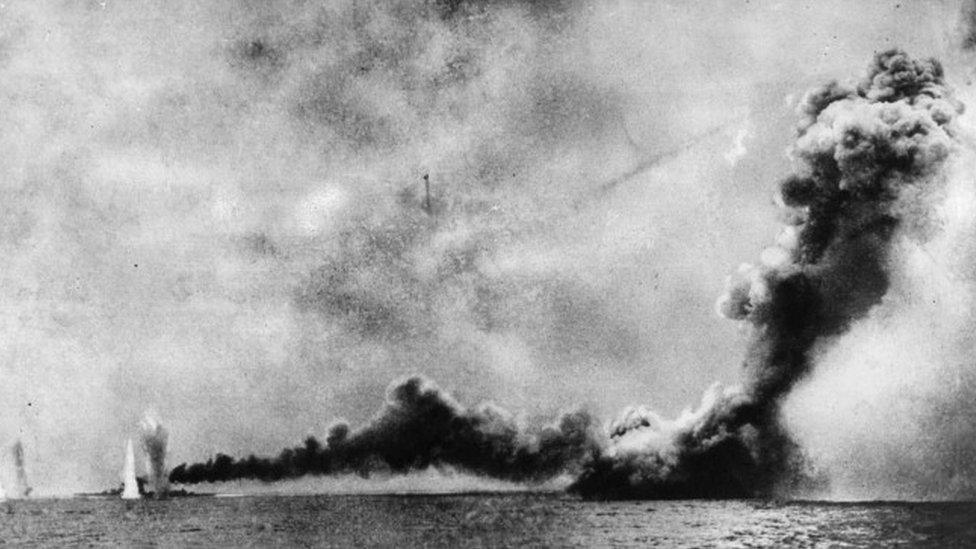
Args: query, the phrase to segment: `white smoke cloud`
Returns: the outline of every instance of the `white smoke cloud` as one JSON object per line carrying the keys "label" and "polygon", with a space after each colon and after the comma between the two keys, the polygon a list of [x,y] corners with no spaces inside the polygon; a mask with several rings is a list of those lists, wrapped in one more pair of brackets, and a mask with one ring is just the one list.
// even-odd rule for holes
{"label": "white smoke cloud", "polygon": [[785,406],[786,420],[814,463],[831,481],[829,491],[819,496],[847,499],[970,499],[976,495],[976,432],[973,428],[976,411],[972,399],[976,386],[974,316],[976,249],[976,151],[972,139],[972,116],[962,119],[969,136],[956,152],[944,194],[927,197],[928,204],[936,206],[929,230],[935,234],[925,240],[903,237],[893,260],[894,281],[882,304],[821,354],[814,375],[797,389]]}
{"label": "white smoke cloud", "polygon": [[748,152],[746,145],[746,141],[751,135],[750,127],[746,126],[737,130],[733,137],[731,146],[724,155],[724,157],[730,166],[734,167]]}

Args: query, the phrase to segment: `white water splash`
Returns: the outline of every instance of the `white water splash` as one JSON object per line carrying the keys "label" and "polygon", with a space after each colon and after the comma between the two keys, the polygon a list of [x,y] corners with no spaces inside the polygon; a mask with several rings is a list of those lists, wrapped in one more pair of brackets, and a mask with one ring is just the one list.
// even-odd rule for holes
{"label": "white water splash", "polygon": [[123,473],[123,481],[124,487],[121,495],[122,499],[139,499],[140,495],[137,483],[135,469],[135,460],[133,443],[131,439],[127,439],[125,447],[125,459]]}

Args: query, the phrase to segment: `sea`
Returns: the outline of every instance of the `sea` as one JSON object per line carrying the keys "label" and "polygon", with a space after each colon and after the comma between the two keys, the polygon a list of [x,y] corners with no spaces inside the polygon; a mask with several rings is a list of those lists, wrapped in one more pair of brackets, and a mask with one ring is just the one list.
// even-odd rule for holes
{"label": "sea", "polygon": [[634,501],[604,502],[584,501],[562,492],[534,493],[423,495],[335,495],[204,497],[127,501],[111,498],[31,499],[0,502],[0,544],[31,547],[640,547],[976,547],[976,502],[931,503],[873,502],[854,503],[745,501]]}

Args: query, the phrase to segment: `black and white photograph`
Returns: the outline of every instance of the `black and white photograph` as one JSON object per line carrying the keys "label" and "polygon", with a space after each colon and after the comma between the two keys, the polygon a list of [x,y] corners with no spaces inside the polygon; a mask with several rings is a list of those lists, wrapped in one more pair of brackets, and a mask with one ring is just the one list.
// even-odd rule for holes
{"label": "black and white photograph", "polygon": [[0,545],[40,547],[976,547],[976,0],[0,0]]}

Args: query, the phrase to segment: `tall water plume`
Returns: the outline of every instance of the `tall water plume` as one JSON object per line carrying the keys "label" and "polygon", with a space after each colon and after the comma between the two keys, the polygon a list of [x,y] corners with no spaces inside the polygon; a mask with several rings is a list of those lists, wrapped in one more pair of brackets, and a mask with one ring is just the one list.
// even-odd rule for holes
{"label": "tall water plume", "polygon": [[141,496],[138,485],[135,468],[135,456],[133,443],[131,439],[127,439],[124,451],[124,464],[122,474],[123,490],[121,495],[122,499],[139,499]]}

